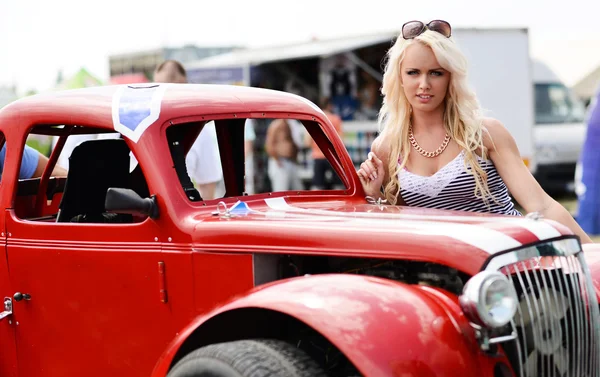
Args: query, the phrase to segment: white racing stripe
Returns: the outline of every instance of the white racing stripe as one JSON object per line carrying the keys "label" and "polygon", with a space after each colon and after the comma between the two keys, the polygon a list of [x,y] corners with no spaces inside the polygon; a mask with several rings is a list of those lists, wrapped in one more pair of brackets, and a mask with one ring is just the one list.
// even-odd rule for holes
{"label": "white racing stripe", "polygon": [[433,235],[437,234],[449,237],[478,248],[490,254],[494,254],[505,250],[522,246],[520,242],[504,233],[477,225],[469,224],[431,222],[411,222],[409,226],[416,226],[429,231]]}
{"label": "white racing stripe", "polygon": [[268,206],[273,209],[280,210],[293,210],[297,208],[301,210],[303,210],[302,208],[290,206],[285,200],[285,198],[281,197],[277,197],[279,198],[266,198],[265,201]]}
{"label": "white racing stripe", "polygon": [[561,233],[554,227],[550,224],[546,222],[542,221],[523,218],[521,221],[515,222],[514,225],[520,226],[524,228],[534,234],[538,239],[543,240],[556,237],[561,236]]}
{"label": "white racing stripe", "polygon": [[[404,224],[408,231],[418,234],[445,236],[470,245],[492,254],[512,248],[518,247],[522,245],[519,241],[499,231],[473,224],[464,224],[444,222],[414,220],[408,223]],[[394,232],[394,230],[384,227],[376,227],[384,222],[389,225],[389,221],[378,216],[368,217],[357,217],[354,213],[350,213],[322,210],[311,210],[292,206],[287,203],[284,198],[269,198],[264,200],[270,208],[277,211],[283,211],[318,214],[339,217],[344,217],[353,223],[368,226],[375,227],[377,232]],[[402,216],[395,216],[391,218],[397,221],[406,220]]]}
{"label": "white racing stripe", "polygon": [[[549,223],[544,221],[530,219],[525,217],[517,216],[496,217],[478,216],[465,216],[448,215],[444,216],[436,216],[435,221],[484,222],[508,223],[525,229],[535,235],[539,240],[543,240],[561,236],[562,234],[553,226]],[[278,198],[269,198],[265,200],[270,208],[282,211],[306,212],[316,214],[343,216],[342,214],[347,214],[346,216],[356,217],[386,219],[405,219],[427,221],[433,220],[432,215],[422,215],[399,213],[379,213],[365,212],[355,213],[332,211],[330,210],[306,209],[290,205],[282,196]]]}

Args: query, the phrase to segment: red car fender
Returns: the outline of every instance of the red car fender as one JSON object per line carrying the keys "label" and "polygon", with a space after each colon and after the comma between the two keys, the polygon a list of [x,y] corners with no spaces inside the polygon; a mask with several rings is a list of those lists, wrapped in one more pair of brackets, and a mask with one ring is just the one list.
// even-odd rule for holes
{"label": "red car fender", "polygon": [[493,375],[485,356],[467,338],[473,335],[462,332],[458,318],[452,318],[447,306],[438,301],[435,296],[422,290],[418,287],[379,278],[342,274],[312,276],[280,281],[260,287],[212,312],[196,319],[180,333],[160,358],[153,372],[154,377],[165,376],[178,349],[189,335],[211,318],[227,311],[244,308],[262,308],[284,313],[305,323],[323,335],[342,352],[364,376],[478,376]]}
{"label": "red car fender", "polygon": [[583,244],[582,246],[586,262],[590,271],[590,273],[597,297],[600,301],[600,244]]}

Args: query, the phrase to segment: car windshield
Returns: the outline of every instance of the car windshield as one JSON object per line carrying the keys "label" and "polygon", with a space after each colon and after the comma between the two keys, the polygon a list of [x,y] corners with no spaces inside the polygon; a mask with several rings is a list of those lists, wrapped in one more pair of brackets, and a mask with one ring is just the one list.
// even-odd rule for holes
{"label": "car windshield", "polygon": [[536,124],[558,124],[583,122],[585,110],[583,105],[570,91],[566,86],[560,83],[544,83],[542,84],[535,84],[535,116]]}
{"label": "car windshield", "polygon": [[[296,119],[289,117],[283,118],[243,118],[208,120],[203,117],[202,121],[177,124],[167,128],[167,139],[173,161],[173,167],[187,196],[190,201],[200,201],[253,194],[289,191],[330,190],[343,190],[347,187],[338,174],[342,171],[342,166],[331,141],[323,132],[318,122]],[[341,120],[336,129],[338,133],[342,133]],[[358,155],[361,159],[366,159],[366,153]],[[328,159],[327,155],[332,155],[332,162]]]}

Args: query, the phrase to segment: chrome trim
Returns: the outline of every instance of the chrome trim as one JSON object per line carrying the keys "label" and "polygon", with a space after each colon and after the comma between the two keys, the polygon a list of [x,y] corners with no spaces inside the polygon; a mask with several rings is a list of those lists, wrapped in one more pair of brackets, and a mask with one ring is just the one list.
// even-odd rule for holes
{"label": "chrome trim", "polygon": [[480,345],[480,349],[485,352],[489,352],[491,348],[490,345],[497,344],[517,339],[518,335],[514,330],[510,335],[498,336],[490,336],[491,331],[484,327],[478,325],[474,323],[471,323],[471,327],[474,329],[476,337],[478,340]]}
{"label": "chrome trim", "polygon": [[492,284],[498,281],[505,284],[508,289],[505,296],[511,298],[515,306],[518,301],[515,293],[514,288],[509,280],[505,275],[498,271],[482,271],[469,279],[463,289],[463,293],[459,297],[459,302],[463,310],[471,322],[473,322],[488,329],[492,329],[505,326],[510,321],[510,317],[507,322],[499,323],[486,313],[486,309],[481,307],[486,305],[484,297],[490,288]]}
{"label": "chrome trim", "polygon": [[[527,359],[525,353],[526,352],[522,352],[520,343],[516,341],[518,352],[520,365],[524,365]],[[533,318],[533,314],[532,305],[529,299],[529,295],[526,296],[526,303],[528,311],[530,318]],[[523,319],[523,314],[521,309],[521,305],[518,305],[518,311],[520,320],[521,328],[525,328],[526,326]],[[519,269],[517,269],[516,274],[521,286],[524,286],[523,280]],[[527,337],[524,337],[524,348],[525,350],[529,349],[527,342]],[[516,328],[514,321],[510,324],[513,326],[513,329]],[[522,377],[523,375],[521,372],[520,376]],[[522,264],[524,262],[519,262]]]}
{"label": "chrome trim", "polygon": [[495,337],[489,339],[489,343],[492,344],[496,344],[517,339],[518,335],[514,330],[510,335]]}
{"label": "chrome trim", "polygon": [[12,299],[9,297],[5,297],[4,300],[4,311],[0,313],[0,320],[1,320],[10,315],[12,315]]}
{"label": "chrome trim", "polygon": [[600,309],[591,276],[578,239],[574,237],[566,237],[539,243],[508,252],[492,256],[483,270],[489,272],[497,271],[507,276],[518,295],[518,305],[516,313],[509,325],[511,330],[493,334],[496,338],[479,334],[478,339],[483,350],[493,343],[504,343],[504,347],[514,347],[515,352],[511,362],[516,373],[521,377],[553,376],[564,377],[600,377]]}
{"label": "chrome trim", "polygon": [[[578,304],[581,303],[581,297],[580,290],[573,289],[573,293],[576,297],[575,305],[575,317],[576,321],[575,326],[575,330],[576,337],[574,341],[576,355],[574,363],[575,371],[575,375],[581,375],[581,364],[582,346],[581,342],[583,330],[582,326],[583,314],[583,306]],[[569,270],[573,271],[570,275],[570,277],[573,282],[571,288],[580,287],[580,283],[574,280],[575,278],[576,268],[573,268],[572,258],[567,258],[567,262]]]}
{"label": "chrome trim", "polygon": [[597,364],[600,357],[600,350],[598,346],[600,341],[600,308],[598,304],[593,283],[592,284],[591,274],[583,253],[580,253],[576,256],[580,264],[580,268],[582,269],[584,276],[588,277],[585,281],[587,288],[589,303],[593,304],[588,306],[590,309],[591,321],[590,321],[593,327],[593,333],[595,333],[595,339],[591,339],[590,344],[590,353],[592,362],[591,369],[591,373],[596,372],[596,376],[600,375],[600,369]]}
{"label": "chrome trim", "polygon": [[[538,248],[539,244],[537,244],[494,256],[485,267],[484,271],[495,271],[499,270],[503,267],[513,264],[520,261],[543,257]],[[569,256],[577,254],[582,250],[578,239],[574,238],[564,238],[561,239],[541,244],[552,244],[555,248],[555,253],[551,256]]]}

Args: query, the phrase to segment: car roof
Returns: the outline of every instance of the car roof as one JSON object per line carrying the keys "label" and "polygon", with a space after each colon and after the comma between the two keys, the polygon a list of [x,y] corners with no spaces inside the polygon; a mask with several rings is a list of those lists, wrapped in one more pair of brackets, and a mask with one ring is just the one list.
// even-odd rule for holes
{"label": "car roof", "polygon": [[[144,99],[136,102],[136,97],[140,92],[152,93],[154,104],[158,103],[159,119],[165,120],[177,117],[208,115],[236,114],[252,112],[291,113],[313,115],[318,114],[325,118],[321,110],[312,102],[302,97],[289,93],[267,89],[229,85],[183,84],[167,84],[147,83],[145,84],[106,86],[53,92],[35,95],[18,100],[0,110],[0,123],[15,116],[21,119],[29,119],[28,124],[34,123],[57,124],[92,125],[100,128],[115,129],[115,118],[119,113],[119,105],[126,101],[131,105],[144,107]],[[163,123],[154,121],[152,125]]]}

